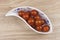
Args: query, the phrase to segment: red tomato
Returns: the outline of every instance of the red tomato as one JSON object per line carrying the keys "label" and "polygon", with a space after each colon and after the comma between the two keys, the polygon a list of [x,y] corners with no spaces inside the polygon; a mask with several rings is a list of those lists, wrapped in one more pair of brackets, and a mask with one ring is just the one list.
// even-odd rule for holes
{"label": "red tomato", "polygon": [[22,17],[26,20],[28,20],[29,16],[29,13],[26,12],[25,15],[24,13]]}
{"label": "red tomato", "polygon": [[41,16],[37,15],[33,18],[36,20],[42,19],[41,18]]}
{"label": "red tomato", "polygon": [[18,12],[19,17],[20,16],[22,16],[26,13],[25,12],[21,10],[21,11]]}
{"label": "red tomato", "polygon": [[48,25],[46,25],[42,27],[42,31],[44,32],[48,32],[50,28]]}
{"label": "red tomato", "polygon": [[32,16],[35,16],[39,13],[35,10],[33,10],[30,12]]}
{"label": "red tomato", "polygon": [[28,20],[28,24],[32,26],[34,26],[34,20],[31,16]]}
{"label": "red tomato", "polygon": [[41,20],[36,20],[35,23],[36,27],[37,26],[43,25],[42,24]]}
{"label": "red tomato", "polygon": [[42,30],[42,26],[37,26],[36,29],[37,31],[41,31]]}

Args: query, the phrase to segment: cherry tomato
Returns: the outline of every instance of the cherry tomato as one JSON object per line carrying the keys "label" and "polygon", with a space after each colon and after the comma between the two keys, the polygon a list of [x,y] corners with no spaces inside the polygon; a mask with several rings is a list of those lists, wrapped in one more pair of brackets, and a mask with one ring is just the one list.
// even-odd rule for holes
{"label": "cherry tomato", "polygon": [[42,19],[41,18],[41,16],[37,15],[33,18],[36,20]]}
{"label": "cherry tomato", "polygon": [[43,25],[42,24],[41,20],[36,20],[35,23],[36,27],[37,26]]}
{"label": "cherry tomato", "polygon": [[25,13],[25,12],[21,10],[21,11],[18,12],[18,15],[22,17]]}
{"label": "cherry tomato", "polygon": [[34,20],[31,16],[28,20],[28,24],[34,27]]}
{"label": "cherry tomato", "polygon": [[28,20],[29,16],[29,13],[26,12],[25,15],[24,13],[22,17],[26,20]]}
{"label": "cherry tomato", "polygon": [[42,26],[37,26],[36,29],[37,31],[41,31],[42,30]]}
{"label": "cherry tomato", "polygon": [[32,16],[35,16],[39,13],[35,10],[33,10],[30,12]]}
{"label": "cherry tomato", "polygon": [[48,32],[50,28],[48,25],[46,25],[42,27],[42,31],[44,32]]}

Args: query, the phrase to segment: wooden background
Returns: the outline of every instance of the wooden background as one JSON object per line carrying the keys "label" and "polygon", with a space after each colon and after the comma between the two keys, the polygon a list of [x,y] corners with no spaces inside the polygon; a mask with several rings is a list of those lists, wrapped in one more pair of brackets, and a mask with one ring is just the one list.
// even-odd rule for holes
{"label": "wooden background", "polygon": [[[0,0],[0,40],[60,40],[60,0]],[[17,7],[21,7],[19,6],[32,6],[42,10],[44,12],[45,12],[52,22],[53,26],[53,32],[51,34],[45,35],[41,35],[36,33],[29,28],[23,21],[16,17],[5,17],[5,14],[10,10],[13,8]]]}

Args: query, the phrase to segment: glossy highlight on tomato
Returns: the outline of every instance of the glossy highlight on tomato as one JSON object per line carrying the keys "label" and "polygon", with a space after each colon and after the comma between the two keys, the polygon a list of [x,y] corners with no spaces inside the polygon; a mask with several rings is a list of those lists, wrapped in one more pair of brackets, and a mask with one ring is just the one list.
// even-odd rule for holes
{"label": "glossy highlight on tomato", "polygon": [[33,18],[36,20],[42,19],[41,18],[41,16],[37,15]]}
{"label": "glossy highlight on tomato", "polygon": [[36,20],[35,23],[36,26],[41,26],[42,25],[42,21],[40,20]]}
{"label": "glossy highlight on tomato", "polygon": [[42,31],[42,26],[36,26],[36,30],[38,31]]}

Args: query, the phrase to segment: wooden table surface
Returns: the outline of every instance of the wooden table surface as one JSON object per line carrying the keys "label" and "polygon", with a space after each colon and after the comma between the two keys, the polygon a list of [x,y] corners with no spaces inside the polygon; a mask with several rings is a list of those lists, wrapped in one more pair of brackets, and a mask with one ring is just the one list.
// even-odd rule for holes
{"label": "wooden table surface", "polygon": [[[60,0],[0,0],[0,40],[60,40]],[[5,17],[5,14],[10,10],[16,7],[20,7],[21,6],[32,6],[42,10],[50,19],[52,21],[53,27],[53,32],[52,33],[47,35],[43,35],[36,33],[29,28],[22,20],[16,17]]]}

